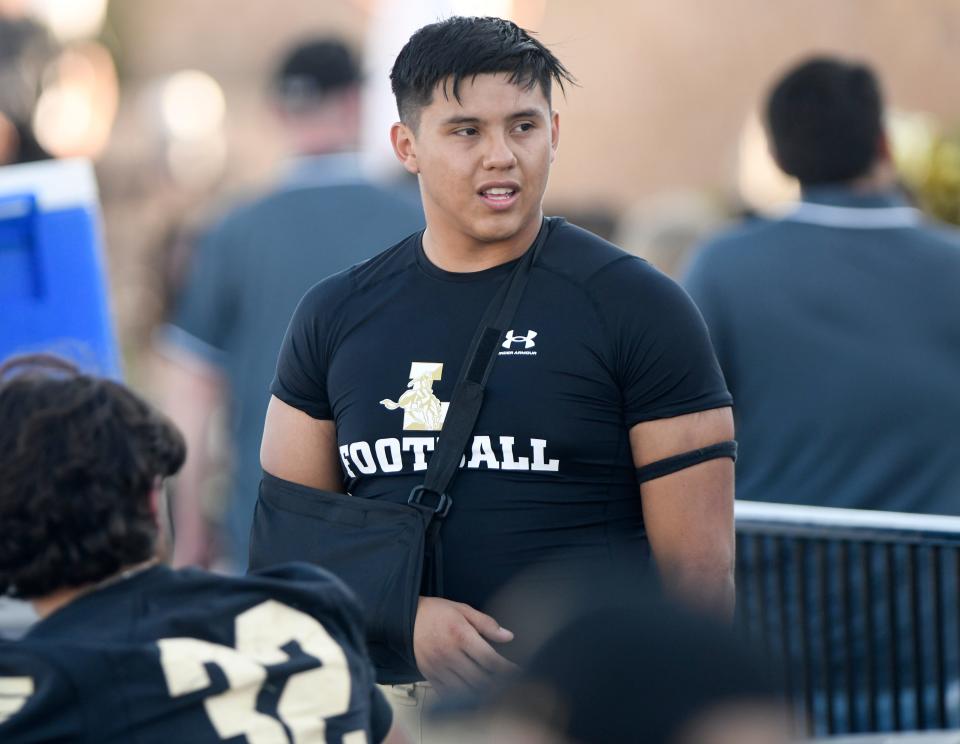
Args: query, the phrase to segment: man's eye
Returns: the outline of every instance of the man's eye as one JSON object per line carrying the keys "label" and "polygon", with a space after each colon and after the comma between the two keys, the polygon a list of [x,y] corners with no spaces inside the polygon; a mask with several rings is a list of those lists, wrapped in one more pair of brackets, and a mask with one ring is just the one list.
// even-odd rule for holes
{"label": "man's eye", "polygon": [[478,129],[470,127],[465,127],[454,131],[454,134],[461,136],[472,136],[478,134]]}
{"label": "man's eye", "polygon": [[521,132],[525,132],[530,131],[536,127],[532,122],[523,122],[517,125],[516,129]]}

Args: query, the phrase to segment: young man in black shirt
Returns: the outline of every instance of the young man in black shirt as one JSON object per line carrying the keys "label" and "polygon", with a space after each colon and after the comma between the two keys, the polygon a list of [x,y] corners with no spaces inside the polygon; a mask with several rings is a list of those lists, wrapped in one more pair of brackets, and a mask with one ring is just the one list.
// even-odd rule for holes
{"label": "young man in black shirt", "polygon": [[513,23],[495,18],[453,18],[418,30],[401,52],[391,75],[401,117],[390,132],[398,159],[419,180],[428,227],[369,261],[317,285],[301,302],[284,340],[266,420],[261,460],[267,474],[307,486],[402,504],[422,479],[475,328],[505,276],[543,230],[549,231],[510,329],[503,336],[477,424],[450,494],[455,504],[442,525],[445,597],[420,597],[412,641],[420,674],[440,688],[479,684],[508,663],[502,654],[513,635],[482,611],[496,592],[523,570],[539,563],[565,561],[644,565],[651,551],[668,589],[727,616],[733,605],[733,468],[730,458],[698,459],[695,465],[637,484],[636,468],[732,439],[731,403],[699,313],[681,289],[642,261],[560,219],[543,219],[542,200],[559,139],[559,115],[551,108],[551,84],[572,78],[550,51]]}
{"label": "young man in black shirt", "polygon": [[0,642],[0,740],[7,744],[38,742],[251,742],[327,741],[354,744],[383,740],[391,725],[391,712],[374,681],[355,601],[338,580],[312,565],[292,564],[247,577],[223,577],[192,569],[176,571],[160,564],[159,517],[162,479],[178,471],[186,455],[182,437],[172,424],[119,383],[78,373],[69,364],[50,357],[27,357],[0,366],[0,525],[0,592],[31,600],[41,619],[20,642]]}

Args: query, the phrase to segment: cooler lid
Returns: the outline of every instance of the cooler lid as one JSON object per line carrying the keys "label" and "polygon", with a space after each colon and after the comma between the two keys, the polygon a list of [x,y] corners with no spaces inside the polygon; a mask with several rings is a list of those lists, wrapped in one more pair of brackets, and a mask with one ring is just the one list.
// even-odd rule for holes
{"label": "cooler lid", "polygon": [[34,194],[40,211],[50,211],[81,207],[90,207],[98,204],[98,193],[95,173],[91,162],[83,157],[71,159],[49,160],[0,167],[0,198],[21,194]]}

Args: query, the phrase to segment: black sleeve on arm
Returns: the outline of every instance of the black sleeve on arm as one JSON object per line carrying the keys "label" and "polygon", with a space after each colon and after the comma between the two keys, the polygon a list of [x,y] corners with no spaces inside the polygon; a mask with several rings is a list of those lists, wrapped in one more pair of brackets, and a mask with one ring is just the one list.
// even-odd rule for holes
{"label": "black sleeve on arm", "polygon": [[626,257],[607,267],[595,281],[595,286],[606,299],[602,304],[609,333],[613,334],[616,353],[614,365],[623,396],[625,422],[628,428],[644,421],[667,418],[731,405],[732,401],[718,363],[703,319],[690,297],[673,281],[640,259]]}
{"label": "black sleeve on arm", "polygon": [[277,363],[276,373],[270,388],[270,393],[287,404],[304,412],[316,419],[333,419],[326,384],[330,338],[341,304],[337,286],[344,280],[344,275],[336,275],[310,289],[299,303],[289,324],[283,340]]}

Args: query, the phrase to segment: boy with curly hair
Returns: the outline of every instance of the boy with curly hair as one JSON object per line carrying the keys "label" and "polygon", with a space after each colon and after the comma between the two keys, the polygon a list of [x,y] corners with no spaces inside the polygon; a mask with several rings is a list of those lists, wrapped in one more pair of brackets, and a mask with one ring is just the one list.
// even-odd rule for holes
{"label": "boy with curly hair", "polygon": [[247,742],[338,741],[354,743],[383,740],[391,726],[391,711],[375,686],[354,599],[334,577],[306,564],[291,564],[246,577],[224,577],[193,569],[174,571],[160,562],[165,549],[159,525],[163,504],[163,480],[179,471],[186,455],[182,435],[167,419],[118,382],[85,374],[56,357],[34,356],[11,360],[0,368],[0,562],[0,594],[30,600],[41,619],[22,641],[0,644],[0,741],[9,742],[71,741],[112,742],[217,742],[244,735]]}

